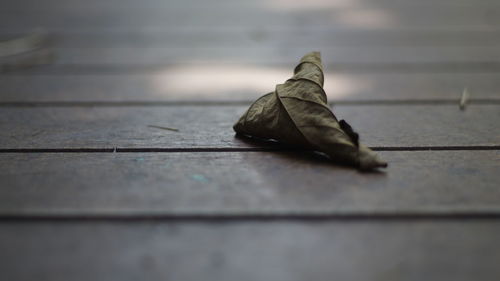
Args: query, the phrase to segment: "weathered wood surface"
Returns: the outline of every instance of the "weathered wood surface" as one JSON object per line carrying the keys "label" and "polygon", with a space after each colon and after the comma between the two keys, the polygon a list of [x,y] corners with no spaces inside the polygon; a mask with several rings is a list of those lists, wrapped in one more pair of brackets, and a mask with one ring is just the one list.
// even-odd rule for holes
{"label": "weathered wood surface", "polygon": [[442,5],[428,2],[424,4],[415,3],[403,5],[366,2],[340,5],[323,1],[261,1],[208,1],[201,4],[196,1],[151,1],[144,3],[123,3],[116,1],[105,1],[101,4],[93,1],[87,5],[73,1],[66,3],[60,1],[44,4],[44,7],[28,2],[6,5],[0,9],[0,24],[12,28],[27,28],[41,26],[52,28],[124,28],[151,26],[159,27],[172,26],[221,26],[228,25],[243,26],[254,25],[266,26],[281,25],[294,27],[320,25],[371,28],[389,27],[398,28],[423,28],[472,27],[489,28],[500,25],[500,6],[495,4],[477,5],[469,1],[461,5],[446,3]]}
{"label": "weathered wood surface", "polygon": [[[356,0],[256,0],[171,0],[116,0],[94,1],[66,0],[18,0],[0,6],[0,40],[21,36],[41,26],[52,40],[40,53],[0,58],[0,149],[34,149],[23,153],[0,153],[0,280],[220,280],[495,280],[500,274],[499,222],[491,217],[500,217],[500,150],[462,150],[500,145],[500,86],[497,74],[500,70],[500,2],[492,0]],[[248,106],[243,106],[288,77],[299,58],[313,49],[322,51],[328,77],[325,87],[331,100],[345,103],[334,108],[337,115],[352,124],[366,145],[404,149],[461,146],[462,151],[380,151],[390,165],[386,172],[362,174],[353,169],[337,166],[308,151],[249,152],[266,145],[235,138],[231,126]],[[114,147],[174,149],[167,153],[110,153]],[[469,89],[471,104],[465,111],[458,111],[458,100],[465,86]],[[110,148],[100,153],[62,153],[63,148]],[[177,128],[179,132],[147,127],[151,125]],[[34,153],[43,148],[53,148],[60,153]],[[171,152],[176,149],[193,152]]]}
{"label": "weathered wood surface", "polygon": [[[284,81],[291,75],[292,67],[253,66],[249,65],[240,67],[222,66],[193,65],[178,69],[168,68],[147,73],[106,75],[98,74],[76,75],[36,75],[16,74],[0,76],[0,102],[33,101],[144,101],[148,102],[161,101],[243,101],[250,102],[273,89],[274,85]],[[483,99],[493,99],[500,100],[500,83],[499,74],[491,73],[462,74],[458,73],[401,73],[339,73],[327,70],[324,87],[330,101],[406,101],[439,100],[458,101],[464,87],[468,88],[470,100]],[[228,76],[232,82],[228,84]]]}
{"label": "weathered wood surface", "polygon": [[[248,64],[289,65],[291,71],[300,58],[305,54],[316,49],[309,47],[291,47],[286,45],[275,47],[262,46],[237,48],[225,47],[203,47],[199,48],[190,46],[166,48],[162,47],[122,47],[76,48],[52,48],[56,58],[50,65],[67,65],[75,67],[80,64],[82,67],[106,65],[119,66],[124,69],[147,65],[167,66],[176,67],[171,64],[193,64],[202,63],[207,65],[226,64],[234,66],[239,66]],[[343,46],[324,48],[320,49],[324,64],[332,67],[355,68],[357,64],[360,69],[365,65],[381,68],[385,65],[415,64],[430,64],[431,66],[441,64],[454,64],[458,67],[462,64],[482,62],[487,70],[488,64],[500,63],[500,53],[498,46],[458,46],[454,47],[440,46],[416,46],[403,46],[390,48],[384,47]]]}
{"label": "weathered wood surface", "polygon": [[[1,107],[0,122],[0,149],[31,148],[112,148],[116,147],[201,148],[226,148],[261,147],[265,144],[235,138],[232,126],[249,106],[156,106],[91,107]],[[415,105],[411,106],[393,105],[363,106],[337,105],[333,110],[339,119],[345,119],[360,133],[361,139],[368,146],[396,147],[431,146],[476,146],[500,144],[500,128],[498,124],[500,109],[499,105],[470,105],[466,111],[460,111],[458,105]],[[150,126],[176,128],[178,132],[155,128]]]}
{"label": "weathered wood surface", "polygon": [[[75,30],[55,29],[45,30],[51,44],[60,48],[129,47],[188,47],[192,48],[221,47],[242,48],[266,46],[271,47],[297,46],[318,49],[349,46],[382,47],[391,48],[405,46],[445,46],[449,47],[464,46],[499,46],[500,30],[494,28],[484,29],[468,29],[460,28],[438,29],[413,29],[403,30],[387,28],[374,29],[346,28],[331,26],[298,27],[294,28],[285,26],[221,26],[213,27],[201,26],[188,28],[174,28],[170,27],[160,28],[126,29],[96,29]],[[4,30],[0,29],[0,39],[6,39],[19,37],[34,30]]]}
{"label": "weathered wood surface", "polygon": [[89,215],[95,216],[162,215],[222,215],[227,216],[250,215],[263,215],[382,214],[402,215],[409,214],[438,215],[460,213],[481,214],[500,213],[500,192],[498,188],[500,161],[500,153],[496,151],[435,151],[431,152],[381,152],[381,156],[391,164],[386,172],[365,174],[346,167],[340,167],[321,157],[302,152],[236,152],[154,153],[0,153],[0,215],[56,216]]}
{"label": "weathered wood surface", "polygon": [[[200,3],[196,0],[172,1],[167,2],[160,0],[146,0],[139,3],[133,0],[117,0],[95,1],[90,5],[77,0],[47,0],[43,4],[29,0],[20,0],[3,7],[3,10],[13,10],[42,11],[46,10],[53,11],[80,10],[82,9],[86,11],[93,10],[123,10],[167,8],[176,9],[193,9],[200,8],[193,4]],[[275,1],[276,3],[289,4],[291,8],[300,8],[307,6],[323,5],[334,8],[353,8],[379,6],[404,7],[408,8],[417,6],[438,7],[448,7],[452,6],[465,7],[495,7],[500,4],[494,0],[485,0],[478,2],[474,0],[422,0],[417,2],[410,0],[361,0],[355,1],[335,0],[331,0],[326,3],[321,1],[315,0],[311,1],[311,4],[293,0]],[[207,8],[226,6],[229,8],[238,8],[243,9],[251,6],[262,5],[267,2],[262,0],[254,1],[244,1],[220,0],[214,1],[213,0],[205,2],[213,5],[207,5]]]}
{"label": "weathered wood surface", "polygon": [[296,281],[334,279],[343,281],[402,280],[437,280],[478,281],[495,280],[499,275],[500,246],[497,242],[500,235],[500,223],[496,221],[451,221],[447,222],[419,221],[382,222],[378,221],[349,222],[321,222],[323,223],[291,222],[260,223],[256,222],[224,223],[164,223],[156,222],[122,223],[118,222],[76,223],[4,223],[0,225],[0,252],[2,275],[6,280],[115,280],[257,280]]}

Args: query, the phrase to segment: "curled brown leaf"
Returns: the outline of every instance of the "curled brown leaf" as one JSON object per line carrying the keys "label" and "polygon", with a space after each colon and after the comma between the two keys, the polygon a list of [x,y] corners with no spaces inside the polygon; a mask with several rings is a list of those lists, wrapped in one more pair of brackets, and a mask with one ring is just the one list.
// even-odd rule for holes
{"label": "curled brown leaf", "polygon": [[327,103],[327,97],[323,89],[324,77],[320,52],[311,52],[303,57],[294,71],[294,75],[283,84],[278,84],[273,92],[266,94],[255,101],[233,127],[237,133],[265,139],[273,139],[286,144],[297,145],[323,152],[335,161],[352,165],[364,170],[368,170],[387,166],[386,162],[382,161],[371,149],[359,143],[359,136],[344,119],[339,121],[330,109]]}

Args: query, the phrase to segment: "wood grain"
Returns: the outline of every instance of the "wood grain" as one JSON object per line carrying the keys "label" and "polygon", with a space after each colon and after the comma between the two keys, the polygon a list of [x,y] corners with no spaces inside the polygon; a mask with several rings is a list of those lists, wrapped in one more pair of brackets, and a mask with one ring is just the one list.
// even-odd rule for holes
{"label": "wood grain", "polygon": [[348,222],[310,223],[283,222],[267,223],[251,222],[229,223],[163,223],[159,222],[127,223],[114,222],[92,223],[0,223],[0,252],[2,276],[9,280],[30,280],[44,278],[52,280],[107,280],[111,279],[130,280],[249,280],[269,280],[270,276],[277,281],[319,280],[329,276],[335,276],[336,280],[351,281],[400,279],[409,280],[493,280],[500,274],[498,265],[500,246],[496,242],[500,233],[500,225],[497,221],[435,222],[431,221],[382,223],[376,222]]}
{"label": "wood grain", "polygon": [[494,214],[500,214],[500,192],[498,188],[500,161],[500,151],[434,151],[430,152],[380,152],[381,156],[389,162],[389,168],[384,172],[366,174],[347,167],[341,167],[317,155],[303,152],[255,152],[135,153],[0,153],[0,216],[100,217],[155,216],[251,216],[302,215],[306,216],[339,215],[411,215]]}
{"label": "wood grain", "polygon": [[[0,6],[0,41],[25,35],[40,27],[50,35],[51,43],[33,52],[0,58],[0,279],[5,280],[332,280],[496,280],[499,275],[500,163],[500,85],[497,75],[500,70],[500,2],[492,0],[354,0],[205,0],[86,0],[15,0]],[[294,150],[278,151],[280,146],[234,137],[231,126],[252,101],[288,77],[300,56],[312,50],[322,51],[327,73],[326,89],[338,117],[344,118],[360,133],[362,143],[382,149],[421,151],[380,151],[381,156],[391,164],[387,170],[366,174],[334,164],[311,151]],[[470,106],[460,112],[458,98],[466,86],[470,94]],[[67,153],[81,149],[100,153]]]}
{"label": "wood grain", "polygon": [[[0,149],[29,148],[135,148],[251,148],[267,146],[267,144],[235,138],[232,126],[248,106],[152,106],[96,107],[3,107],[0,116]],[[342,105],[334,106],[333,110],[338,118],[347,120],[360,134],[362,142],[369,146],[387,147],[474,146],[500,145],[499,125],[497,121],[500,113],[498,105],[470,105],[465,112],[459,110],[458,101],[456,105],[415,105],[411,106],[397,105],[357,106]],[[175,128],[179,132],[174,132],[151,127],[149,125]]]}

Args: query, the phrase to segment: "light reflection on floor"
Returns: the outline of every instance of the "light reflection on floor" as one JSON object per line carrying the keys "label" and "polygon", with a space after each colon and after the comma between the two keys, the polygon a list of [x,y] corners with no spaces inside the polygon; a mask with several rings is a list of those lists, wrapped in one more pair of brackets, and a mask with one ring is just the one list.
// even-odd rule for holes
{"label": "light reflection on floor", "polygon": [[395,23],[395,19],[391,15],[387,9],[377,8],[374,7],[366,8],[370,6],[367,2],[362,3],[358,0],[311,0],[307,1],[287,0],[269,0],[261,3],[264,9],[266,9],[283,12],[302,12],[307,11],[311,12],[328,13],[331,22],[334,23],[350,27],[373,28],[381,28],[393,26]]}
{"label": "light reflection on floor", "polygon": [[[242,99],[256,98],[266,93],[273,91],[276,84],[279,84],[284,82],[293,75],[293,68],[271,67],[263,67],[248,65],[204,65],[187,65],[172,67],[151,77],[152,88],[155,88],[155,92],[165,93],[170,98],[176,98],[183,99],[195,97],[206,99],[213,97],[219,98]],[[346,76],[341,74],[326,73],[324,87],[327,94],[330,99],[336,99],[344,97],[354,92],[359,92],[370,86],[366,84],[356,83]]]}

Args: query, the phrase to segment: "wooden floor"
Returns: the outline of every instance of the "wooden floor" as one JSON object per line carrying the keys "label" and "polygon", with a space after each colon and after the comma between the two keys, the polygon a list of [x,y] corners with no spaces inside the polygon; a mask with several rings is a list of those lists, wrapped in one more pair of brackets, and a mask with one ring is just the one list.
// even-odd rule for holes
{"label": "wooden floor", "polygon": [[[19,0],[0,6],[0,42],[0,59],[0,280],[298,280],[497,280],[500,276],[500,2],[491,0],[354,0],[205,0],[108,0],[104,1],[52,0]],[[311,153],[235,137],[231,127],[252,101],[289,77],[302,54],[315,50],[322,52],[326,73],[325,89],[336,115],[347,120],[360,134],[362,142],[376,150],[389,162],[389,168],[376,173],[363,173],[333,164]],[[13,38],[25,38],[38,35],[34,49],[11,48]],[[469,95],[464,107],[459,106],[465,87]]]}

